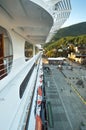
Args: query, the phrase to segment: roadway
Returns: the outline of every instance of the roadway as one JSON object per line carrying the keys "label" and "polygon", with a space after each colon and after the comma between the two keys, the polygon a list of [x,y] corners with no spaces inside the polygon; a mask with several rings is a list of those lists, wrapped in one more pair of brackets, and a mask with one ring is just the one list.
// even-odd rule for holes
{"label": "roadway", "polygon": [[84,88],[81,87],[83,86],[76,86],[76,81],[77,83],[78,78],[83,76],[85,77],[86,70],[83,69],[78,66],[73,64],[73,70],[69,70],[68,71],[67,66],[63,66],[63,70],[61,72],[57,67],[57,66],[50,65],[46,65],[50,68],[50,71],[48,73],[45,69],[44,71],[44,75],[46,84],[45,88],[46,92],[46,100],[51,102],[52,111],[53,115],[54,127],[52,128],[48,127],[48,130],[80,130],[80,128],[82,128],[81,130],[86,130],[86,110],[85,95],[86,89],[85,82],[86,82],[84,78]]}

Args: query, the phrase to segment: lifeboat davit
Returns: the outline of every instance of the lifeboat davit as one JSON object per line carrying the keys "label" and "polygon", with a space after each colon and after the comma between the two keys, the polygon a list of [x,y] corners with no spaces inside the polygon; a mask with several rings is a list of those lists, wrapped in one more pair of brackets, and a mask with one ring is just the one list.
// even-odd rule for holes
{"label": "lifeboat davit", "polygon": [[38,89],[38,96],[37,103],[39,106],[42,102],[42,90],[40,86]]}
{"label": "lifeboat davit", "polygon": [[42,77],[40,80],[40,83],[44,82],[43,81]]}

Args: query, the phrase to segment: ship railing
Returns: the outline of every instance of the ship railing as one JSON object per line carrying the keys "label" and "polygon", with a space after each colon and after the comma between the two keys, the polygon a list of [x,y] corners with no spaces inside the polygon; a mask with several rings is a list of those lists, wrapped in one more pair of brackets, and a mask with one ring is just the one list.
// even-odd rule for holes
{"label": "ship railing", "polygon": [[[16,60],[17,61],[13,61],[11,72],[4,78],[0,81],[0,97],[1,97],[0,101],[3,102],[0,106],[0,112],[1,116],[0,121],[3,124],[0,124],[0,129],[14,130],[24,130],[26,126],[26,122],[28,117],[28,113],[30,113],[31,106],[33,98],[34,91],[35,87],[36,79],[38,71],[38,67],[40,63],[41,55],[40,53],[38,54],[23,64],[23,61],[22,63],[21,58]],[[3,122],[2,122],[2,118],[5,121]],[[9,114],[7,113],[10,113],[10,116],[8,116]],[[17,68],[16,66],[17,64]],[[5,126],[4,124],[5,122]]]}
{"label": "ship railing", "polygon": [[12,66],[13,56],[14,55],[9,55],[11,56],[1,57],[0,60],[0,80],[4,78],[6,76],[7,76],[10,71]]}

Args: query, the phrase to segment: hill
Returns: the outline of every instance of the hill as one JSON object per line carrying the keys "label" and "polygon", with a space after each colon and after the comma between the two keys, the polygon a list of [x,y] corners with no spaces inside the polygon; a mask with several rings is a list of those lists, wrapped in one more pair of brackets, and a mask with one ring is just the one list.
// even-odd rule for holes
{"label": "hill", "polygon": [[61,38],[63,37],[72,36],[86,35],[86,22],[81,23],[75,24],[73,25],[68,27],[62,28],[56,33],[52,40],[55,41],[56,41]]}
{"label": "hill", "polygon": [[[86,22],[81,23],[77,24],[67,27],[63,28],[62,28],[58,31],[51,41],[51,42],[48,43],[44,45],[45,55],[49,57],[53,57],[64,56],[66,57],[69,53],[70,50],[70,52],[74,51],[74,46],[81,46],[86,47]],[[62,52],[59,52],[59,50],[62,50]],[[70,48],[68,51],[69,46]]]}

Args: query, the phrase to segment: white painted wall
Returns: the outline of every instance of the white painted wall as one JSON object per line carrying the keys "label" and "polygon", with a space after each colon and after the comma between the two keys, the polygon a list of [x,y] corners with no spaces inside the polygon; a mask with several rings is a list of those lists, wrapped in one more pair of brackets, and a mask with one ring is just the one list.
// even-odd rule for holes
{"label": "white painted wall", "polygon": [[24,56],[25,58],[24,53],[25,39],[18,35],[18,34],[11,30],[9,30],[10,35],[12,40],[13,50],[13,59],[24,58]]}
{"label": "white painted wall", "polygon": [[13,55],[13,50],[12,43],[7,36],[5,39],[4,37],[4,51],[5,49],[4,53],[4,57],[11,55]]}

